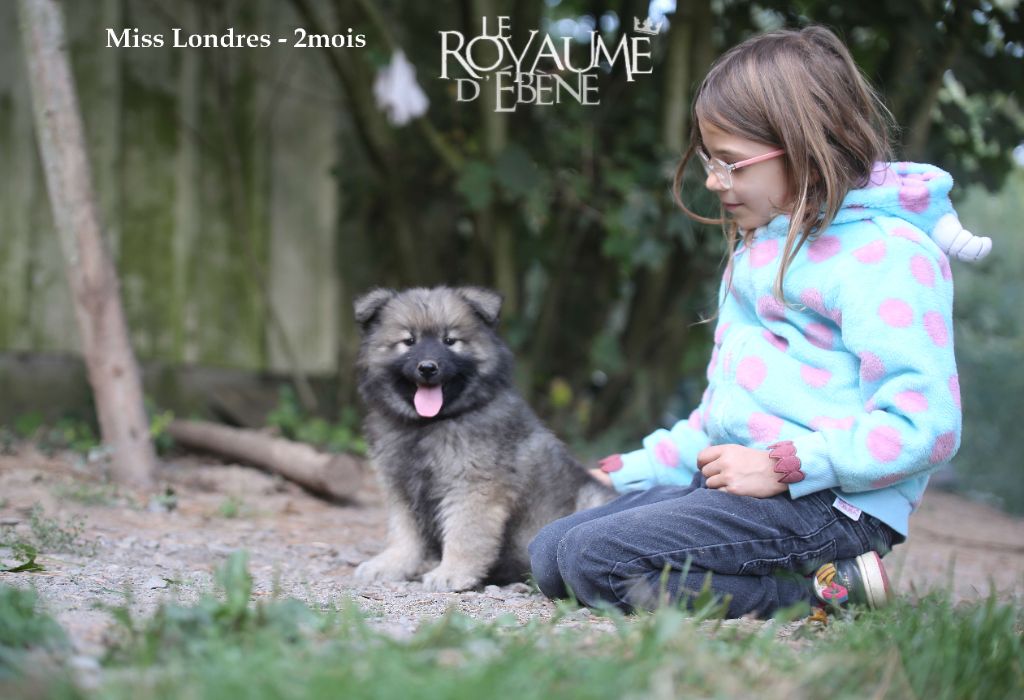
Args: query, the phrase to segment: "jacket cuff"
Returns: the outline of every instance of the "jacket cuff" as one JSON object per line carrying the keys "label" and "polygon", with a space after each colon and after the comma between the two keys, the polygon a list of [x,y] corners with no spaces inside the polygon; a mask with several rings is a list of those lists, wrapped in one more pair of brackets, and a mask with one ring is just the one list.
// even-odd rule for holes
{"label": "jacket cuff", "polygon": [[840,487],[828,453],[828,446],[825,439],[821,433],[811,433],[798,437],[791,441],[795,454],[800,459],[800,470],[804,475],[803,479],[789,484],[789,491],[792,498],[799,498],[806,495],[827,489]]}
{"label": "jacket cuff", "polygon": [[769,458],[774,460],[774,472],[780,475],[777,481],[788,485],[804,480],[805,475],[801,468],[801,460],[792,441],[781,441],[768,446]]}
{"label": "jacket cuff", "polygon": [[604,472],[608,474],[616,491],[621,493],[630,491],[646,489],[654,483],[654,469],[644,449],[640,449],[632,452],[612,455],[601,460],[598,465]]}

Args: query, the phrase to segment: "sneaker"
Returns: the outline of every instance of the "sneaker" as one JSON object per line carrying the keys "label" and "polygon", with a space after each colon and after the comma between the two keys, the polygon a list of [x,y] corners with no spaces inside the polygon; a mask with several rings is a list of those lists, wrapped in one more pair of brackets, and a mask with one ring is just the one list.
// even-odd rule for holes
{"label": "sneaker", "polygon": [[812,586],[816,597],[824,606],[841,608],[851,605],[861,605],[873,609],[884,607],[892,599],[892,592],[885,569],[877,552],[871,551],[854,558],[838,560],[819,567],[812,577]]}

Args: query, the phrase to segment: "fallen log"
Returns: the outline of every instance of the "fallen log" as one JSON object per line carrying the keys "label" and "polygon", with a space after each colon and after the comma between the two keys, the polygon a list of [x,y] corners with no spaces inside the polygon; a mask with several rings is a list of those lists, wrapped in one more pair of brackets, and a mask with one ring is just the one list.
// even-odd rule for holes
{"label": "fallen log", "polygon": [[234,428],[204,421],[186,420],[173,420],[166,431],[178,444],[190,448],[215,453],[279,475],[301,486],[312,493],[333,501],[352,502],[360,490],[367,468],[364,461],[350,455],[324,453],[309,445],[251,430]]}

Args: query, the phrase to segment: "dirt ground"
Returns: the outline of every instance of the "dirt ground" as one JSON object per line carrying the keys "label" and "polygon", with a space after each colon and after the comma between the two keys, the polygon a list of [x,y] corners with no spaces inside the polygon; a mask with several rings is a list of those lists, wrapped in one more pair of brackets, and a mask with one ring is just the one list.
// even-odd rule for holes
{"label": "dirt ground", "polygon": [[[275,590],[315,605],[331,606],[354,599],[376,627],[401,638],[413,634],[421,619],[437,617],[451,606],[482,620],[510,613],[520,620],[550,617],[555,606],[523,584],[456,594],[425,593],[418,583],[359,585],[351,578],[355,566],[384,547],[385,517],[379,491],[368,483],[357,506],[331,505],[274,476],[250,468],[190,457],[164,461],[161,480],[175,492],[176,507],[169,511],[103,485],[92,476],[98,469],[69,454],[47,457],[28,445],[19,445],[13,455],[0,456],[0,525],[30,537],[32,505],[40,504],[47,520],[65,524],[77,516],[84,520],[83,532],[63,551],[44,551],[38,560],[46,570],[34,573],[0,573],[0,583],[36,588],[43,603],[69,633],[74,649],[73,663],[82,673],[96,672],[111,617],[97,605],[123,605],[129,591],[134,612],[149,615],[162,600],[191,600],[213,588],[213,571],[233,550],[248,550],[256,599],[273,595]],[[886,558],[887,568],[900,595],[918,595],[934,587],[949,588],[958,601],[987,595],[993,585],[1001,597],[1024,600],[1024,520],[932,488],[911,523],[911,538]],[[581,610],[563,624],[600,626],[610,624]],[[10,563],[10,550],[0,550],[0,560]]]}

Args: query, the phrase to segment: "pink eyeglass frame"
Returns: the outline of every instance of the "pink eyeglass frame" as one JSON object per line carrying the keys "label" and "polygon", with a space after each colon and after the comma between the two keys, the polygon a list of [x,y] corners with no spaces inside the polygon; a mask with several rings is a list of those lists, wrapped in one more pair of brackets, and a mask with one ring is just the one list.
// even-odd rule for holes
{"label": "pink eyeglass frame", "polygon": [[699,155],[704,162],[707,169],[713,160],[725,167],[727,173],[731,179],[732,172],[738,169],[774,158],[785,154],[785,149],[778,149],[756,156],[730,164],[724,162],[717,158],[712,158],[704,152],[703,148],[698,148],[697,151]]}

